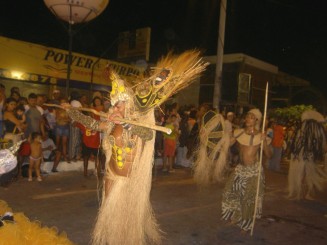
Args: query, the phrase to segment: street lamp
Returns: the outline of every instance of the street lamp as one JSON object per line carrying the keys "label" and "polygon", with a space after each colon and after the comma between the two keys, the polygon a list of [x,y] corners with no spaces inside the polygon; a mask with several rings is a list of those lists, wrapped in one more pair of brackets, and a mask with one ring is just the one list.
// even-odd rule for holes
{"label": "street lamp", "polygon": [[72,40],[73,38],[72,25],[84,23],[90,21],[95,18],[102,13],[109,3],[109,0],[44,0],[45,4],[56,17],[68,23],[69,48],[68,49],[69,51],[67,63],[67,71],[66,90],[66,94],[68,98],[70,76],[71,71],[72,51]]}

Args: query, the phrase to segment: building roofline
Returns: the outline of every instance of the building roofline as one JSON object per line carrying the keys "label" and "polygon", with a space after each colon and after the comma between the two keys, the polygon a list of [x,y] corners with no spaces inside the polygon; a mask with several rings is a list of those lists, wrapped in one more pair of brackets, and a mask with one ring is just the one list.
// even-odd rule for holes
{"label": "building roofline", "polygon": [[[278,73],[278,67],[266,62],[250,56],[242,53],[234,53],[232,54],[224,54],[223,61],[223,63],[230,63],[243,62],[243,63],[260,69],[263,70],[276,74]],[[205,59],[204,60],[212,64],[216,64],[217,59],[216,56],[207,56],[203,58]]]}

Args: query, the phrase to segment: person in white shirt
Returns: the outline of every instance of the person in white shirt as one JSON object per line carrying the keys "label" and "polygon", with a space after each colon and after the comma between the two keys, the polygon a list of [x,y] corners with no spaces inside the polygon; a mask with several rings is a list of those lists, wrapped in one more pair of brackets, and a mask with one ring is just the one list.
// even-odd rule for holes
{"label": "person in white shirt", "polygon": [[225,130],[231,137],[233,133],[233,127],[234,113],[232,112],[228,112],[226,117],[225,124]]}
{"label": "person in white shirt", "polygon": [[35,93],[31,93],[28,97],[28,105],[25,105],[25,112],[27,127],[25,131],[25,137],[28,138],[32,132],[40,132],[43,137],[44,133],[44,121],[42,116],[44,112],[42,108],[38,106],[37,105],[37,96]]}
{"label": "person in white shirt", "polygon": [[51,172],[54,173],[58,172],[57,168],[60,162],[61,157],[62,155],[60,151],[58,150],[57,149],[56,145],[53,140],[53,139],[49,137],[49,132],[45,130],[45,134],[43,138],[41,143],[43,156],[43,161],[46,162],[53,162],[52,168]]}
{"label": "person in white shirt", "polygon": [[46,131],[44,136],[42,142],[41,141],[43,157],[44,161],[54,161],[55,155],[56,146],[54,142],[51,138],[50,139],[47,131]]}

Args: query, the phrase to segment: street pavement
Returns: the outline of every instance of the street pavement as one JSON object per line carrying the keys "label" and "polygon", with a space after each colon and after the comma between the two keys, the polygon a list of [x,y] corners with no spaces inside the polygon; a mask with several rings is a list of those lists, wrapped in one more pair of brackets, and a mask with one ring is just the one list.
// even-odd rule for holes
{"label": "street pavement", "polygon": [[[265,170],[266,182],[266,191],[263,209],[263,218],[256,220],[252,237],[249,233],[242,233],[238,227],[226,223],[220,220],[221,198],[223,183],[213,185],[202,190],[194,183],[191,170],[187,168],[176,169],[174,173],[162,173],[159,169],[155,169],[152,183],[151,200],[157,219],[164,236],[163,245],[204,245],[227,244],[277,244],[281,245],[286,244],[310,244],[314,245],[327,244],[327,190],[317,195],[314,201],[303,200],[299,201],[291,201],[286,198],[287,165],[283,165],[282,171],[277,173]],[[0,187],[0,199],[6,201],[14,213],[23,212],[31,221],[38,220],[44,226],[57,228],[59,233],[65,232],[70,240],[76,244],[83,245],[89,244],[92,230],[97,212],[99,194],[97,190],[100,182],[93,173],[86,179],[81,170],[75,171],[65,171],[45,176],[43,182],[29,182],[25,179],[21,179],[5,187]]]}

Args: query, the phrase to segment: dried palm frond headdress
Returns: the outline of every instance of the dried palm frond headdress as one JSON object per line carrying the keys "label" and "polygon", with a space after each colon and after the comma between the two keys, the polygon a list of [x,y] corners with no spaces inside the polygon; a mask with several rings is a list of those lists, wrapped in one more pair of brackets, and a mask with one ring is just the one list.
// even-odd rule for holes
{"label": "dried palm frond headdress", "polygon": [[156,106],[159,106],[171,96],[192,83],[204,71],[208,64],[208,63],[203,62],[200,56],[200,51],[194,50],[190,50],[178,55],[174,55],[171,51],[166,57],[162,58],[152,70],[150,77],[139,84],[136,88],[135,93],[136,103],[140,111],[144,112]]}

